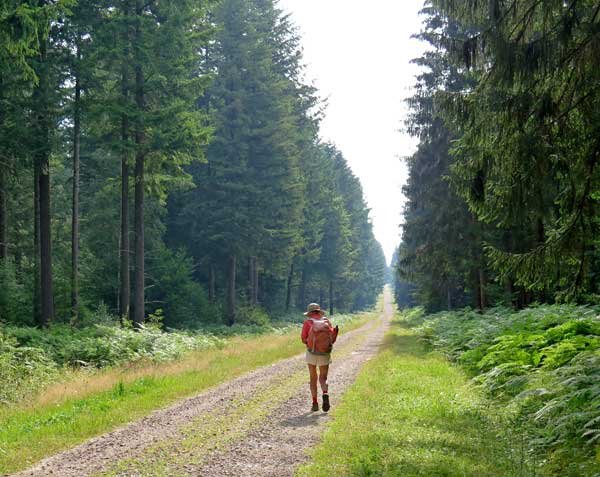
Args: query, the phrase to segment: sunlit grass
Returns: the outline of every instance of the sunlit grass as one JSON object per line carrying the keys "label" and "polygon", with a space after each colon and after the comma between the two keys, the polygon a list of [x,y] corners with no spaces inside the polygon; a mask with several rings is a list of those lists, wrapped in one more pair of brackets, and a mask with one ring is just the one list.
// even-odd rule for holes
{"label": "sunlit grass", "polygon": [[[104,370],[92,374],[83,372],[70,373],[59,383],[50,386],[29,402],[0,410],[0,474],[14,472],[28,467],[43,458],[74,446],[91,437],[101,434],[181,399],[198,393],[212,386],[241,375],[251,370],[295,355],[302,352],[298,329],[284,334],[273,334],[258,336],[230,338],[224,348],[193,352],[176,361],[163,363],[143,363]],[[351,321],[344,321],[344,332],[353,330],[378,314],[365,312]]]}
{"label": "sunlit grass", "polygon": [[499,409],[491,408],[460,370],[453,366],[441,355],[428,352],[413,333],[396,322],[388,335],[381,353],[364,367],[355,385],[345,394],[341,403],[333,412],[334,419],[321,444],[314,450],[312,463],[299,469],[297,476],[375,476],[379,477],[442,476],[514,476],[529,475],[520,463],[521,443],[518,437],[509,438]]}

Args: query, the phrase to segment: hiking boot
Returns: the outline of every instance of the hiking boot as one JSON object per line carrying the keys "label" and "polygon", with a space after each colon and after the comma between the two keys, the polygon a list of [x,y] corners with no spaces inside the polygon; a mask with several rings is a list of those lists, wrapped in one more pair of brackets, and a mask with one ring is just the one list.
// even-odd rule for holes
{"label": "hiking boot", "polygon": [[312,405],[311,411],[318,411],[319,409],[318,403],[316,402],[315,401]]}
{"label": "hiking boot", "polygon": [[328,394],[324,394],[323,397],[323,403],[322,408],[324,412],[327,412],[330,408],[329,398]]}

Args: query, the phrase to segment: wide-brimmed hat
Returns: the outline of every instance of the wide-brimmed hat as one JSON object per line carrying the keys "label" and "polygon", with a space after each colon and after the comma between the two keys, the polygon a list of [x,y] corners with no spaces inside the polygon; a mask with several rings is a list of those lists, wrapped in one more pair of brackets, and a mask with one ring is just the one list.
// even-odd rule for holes
{"label": "wide-brimmed hat", "polygon": [[308,315],[313,312],[318,312],[322,315],[326,314],[325,313],[325,311],[321,309],[320,305],[316,303],[311,303],[307,306],[307,310],[304,314],[304,315]]}

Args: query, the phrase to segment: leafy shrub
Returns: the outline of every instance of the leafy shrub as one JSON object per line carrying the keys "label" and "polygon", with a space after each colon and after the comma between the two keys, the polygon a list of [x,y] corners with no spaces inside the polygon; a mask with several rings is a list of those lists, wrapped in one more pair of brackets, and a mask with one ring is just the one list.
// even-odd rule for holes
{"label": "leafy shrub", "polygon": [[39,349],[31,347],[19,347],[15,338],[5,335],[0,329],[0,384],[0,404],[5,404],[16,401],[35,391],[55,377],[57,373],[56,365]]}
{"label": "leafy shrub", "polygon": [[[154,249],[148,272],[149,276],[148,301],[164,311],[164,325],[173,328],[195,328],[208,323],[220,323],[222,319],[222,313],[218,307],[210,303],[203,287],[193,279],[193,261],[183,250],[170,250],[161,243]],[[148,310],[154,313],[156,310]]]}
{"label": "leafy shrub", "polygon": [[178,332],[165,333],[153,326],[137,332],[130,328],[107,325],[97,325],[81,329],[74,329],[67,326],[55,326],[46,331],[33,328],[7,328],[7,332],[13,336],[20,345],[39,348],[53,361],[59,365],[68,366],[91,366],[101,368],[145,359],[159,361],[175,359],[190,351],[223,346],[223,339],[208,333]]}
{"label": "leafy shrub", "polygon": [[83,328],[96,325],[96,324],[109,325],[117,325],[121,323],[118,317],[110,312],[109,307],[104,302],[100,302],[94,311],[89,313],[82,314],[82,315],[78,324],[78,327]]}
{"label": "leafy shrub", "polygon": [[237,323],[244,325],[250,325],[265,326],[269,324],[270,320],[269,316],[266,311],[262,308],[258,306],[248,307],[239,307],[237,311],[236,318]]}
{"label": "leafy shrub", "polygon": [[31,304],[33,302],[31,292],[28,288],[21,284],[21,281],[17,279],[17,275],[14,263],[10,260],[2,260],[0,263],[0,284],[3,284],[0,288],[0,322],[19,323],[31,323],[33,314]]}

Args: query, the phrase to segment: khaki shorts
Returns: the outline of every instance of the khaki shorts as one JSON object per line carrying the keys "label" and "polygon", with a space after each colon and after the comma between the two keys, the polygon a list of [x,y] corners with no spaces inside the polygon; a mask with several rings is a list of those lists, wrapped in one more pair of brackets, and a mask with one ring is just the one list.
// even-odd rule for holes
{"label": "khaki shorts", "polygon": [[323,355],[319,355],[311,353],[308,351],[306,351],[306,362],[311,365],[318,366],[323,366],[331,364],[331,353]]}

